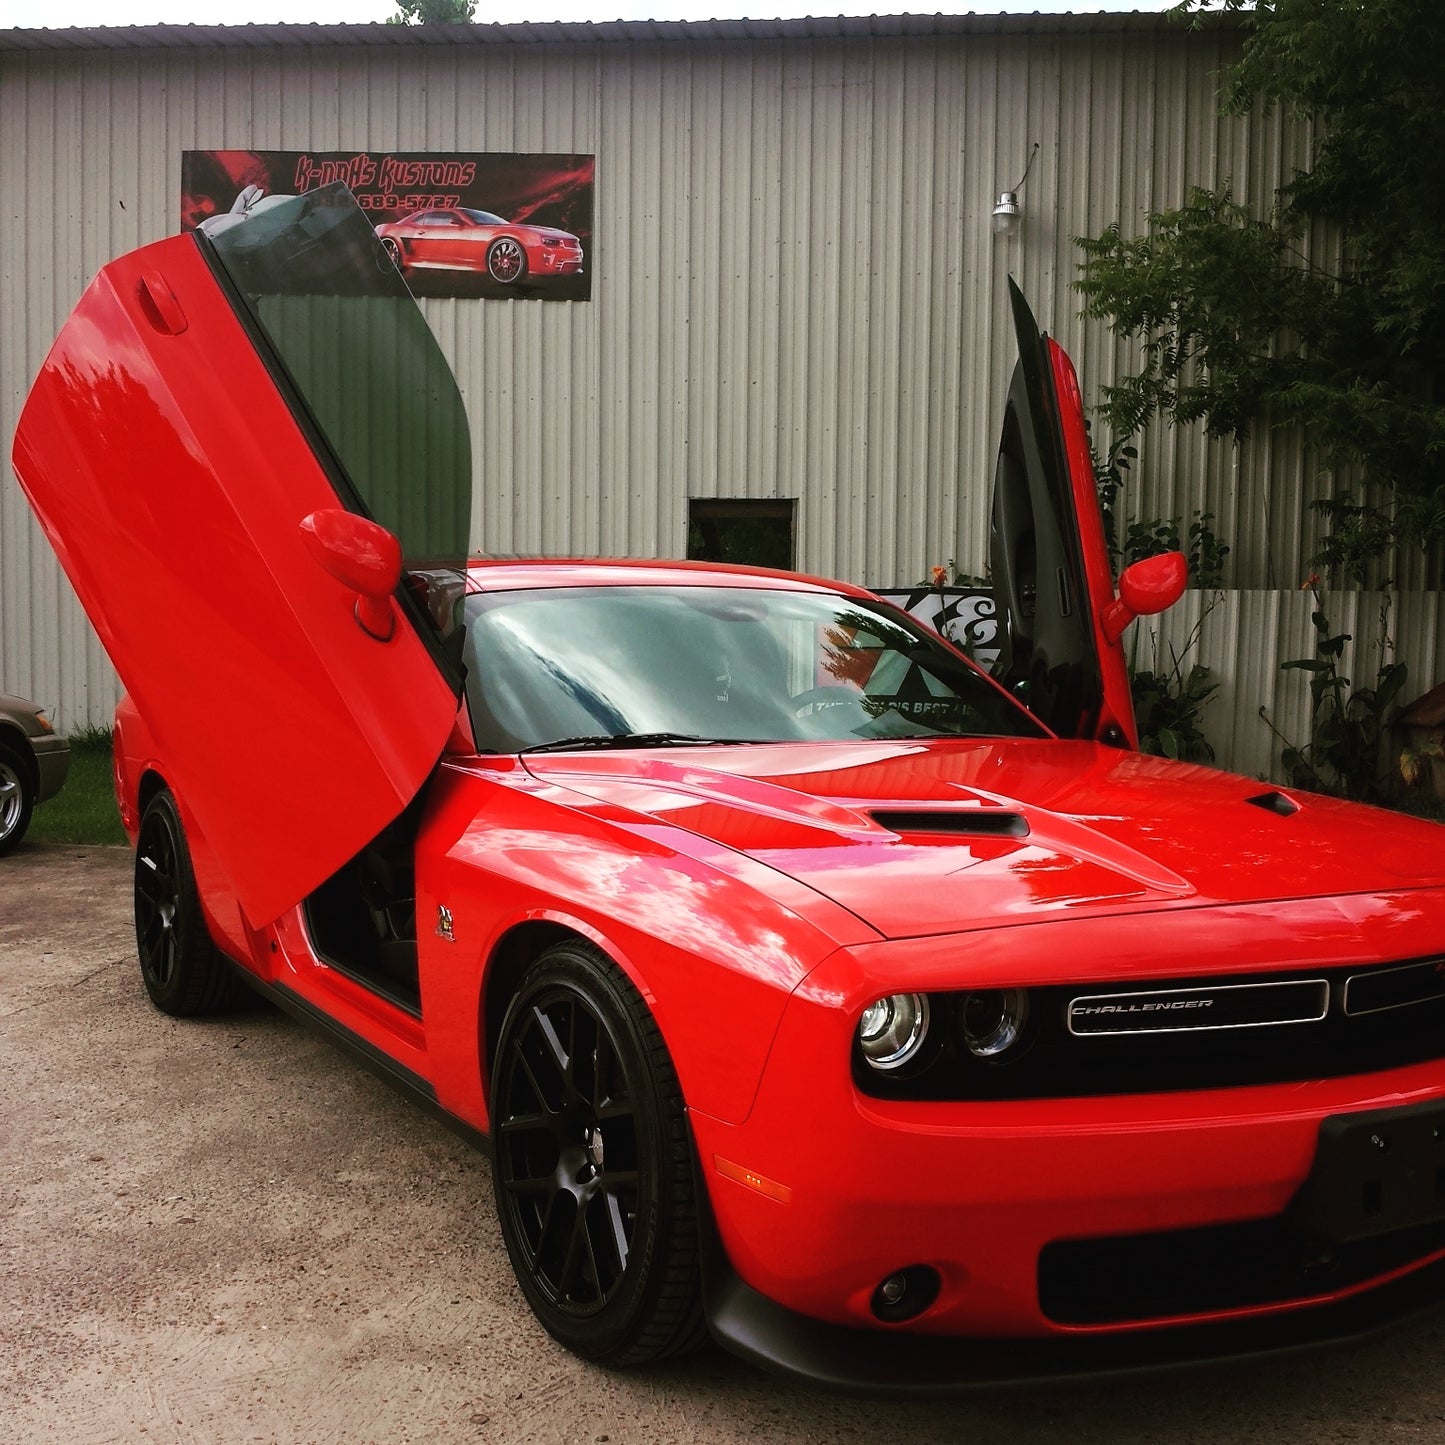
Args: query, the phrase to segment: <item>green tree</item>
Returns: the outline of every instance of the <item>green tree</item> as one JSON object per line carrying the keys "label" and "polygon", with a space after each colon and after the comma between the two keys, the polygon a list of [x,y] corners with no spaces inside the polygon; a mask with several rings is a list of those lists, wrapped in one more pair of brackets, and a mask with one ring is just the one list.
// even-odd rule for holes
{"label": "green tree", "polygon": [[[1155,213],[1143,238],[1124,238],[1117,225],[1096,238],[1081,238],[1084,309],[1142,345],[1142,365],[1106,393],[1105,419],[1117,434],[1131,436],[1157,414],[1204,423],[1210,435],[1239,438],[1258,425],[1298,425],[1323,466],[1391,501],[1384,508],[1343,493],[1320,505],[1332,524],[1319,561],[1360,579],[1368,562],[1399,540],[1429,542],[1445,536],[1445,69],[1445,6],[1434,0],[1223,0],[1243,29],[1243,56],[1226,77],[1220,101],[1228,112],[1276,105],[1317,125],[1311,162],[1282,189],[1269,216],[1254,215],[1224,187],[1191,191],[1179,208]],[[1173,13],[1205,24],[1203,0],[1186,0]]]}
{"label": "green tree", "polygon": [[386,24],[405,25],[440,23],[472,23],[476,6],[476,0],[397,0],[397,13],[387,18]]}

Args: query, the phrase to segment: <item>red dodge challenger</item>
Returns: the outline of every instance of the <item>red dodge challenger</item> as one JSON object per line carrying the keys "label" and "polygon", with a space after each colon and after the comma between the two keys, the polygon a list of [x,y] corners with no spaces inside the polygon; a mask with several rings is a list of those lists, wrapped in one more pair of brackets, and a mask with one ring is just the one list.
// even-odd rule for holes
{"label": "red dodge challenger", "polygon": [[13,452],[18,476],[129,690],[116,719],[117,792],[135,848],[135,913],[142,981],[156,1006],[177,1016],[221,1008],[249,987],[317,1027],[490,1153],[502,1231],[523,1295],[546,1330],[583,1356],[619,1366],[657,1360],[711,1335],[751,1360],[821,1382],[876,1389],[930,1389],[1296,1346],[1350,1335],[1436,1302],[1445,1290],[1445,833],[1437,826],[1139,754],[1119,637],[1129,621],[1179,595],[1182,559],[1157,557],[1110,578],[1073,368],[1015,298],[1020,347],[999,453],[992,546],[1004,640],[1000,686],[936,636],[856,587],[775,572],[656,562],[466,563],[471,469],[466,418],[446,362],[360,211],[337,189],[290,199],[218,235],[165,239],[105,266],[63,329],[27,400]]}
{"label": "red dodge challenger", "polygon": [[384,222],[374,228],[386,251],[403,274],[415,269],[438,269],[483,272],[500,284],[511,285],[530,277],[534,279],[581,274],[584,251],[577,236],[559,229],[514,223],[487,211],[459,207],[421,210],[394,222]]}

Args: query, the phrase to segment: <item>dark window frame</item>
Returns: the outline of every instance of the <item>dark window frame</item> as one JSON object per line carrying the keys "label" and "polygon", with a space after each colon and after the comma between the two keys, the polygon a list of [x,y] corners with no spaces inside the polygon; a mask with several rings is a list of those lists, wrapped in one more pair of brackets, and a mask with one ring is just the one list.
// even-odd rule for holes
{"label": "dark window frame", "polygon": [[[695,498],[688,499],[688,559],[733,564],[765,566],[793,572],[797,566],[798,498]],[[718,533],[719,524],[786,522],[786,557],[739,556]],[[781,542],[781,531],[776,541]]]}

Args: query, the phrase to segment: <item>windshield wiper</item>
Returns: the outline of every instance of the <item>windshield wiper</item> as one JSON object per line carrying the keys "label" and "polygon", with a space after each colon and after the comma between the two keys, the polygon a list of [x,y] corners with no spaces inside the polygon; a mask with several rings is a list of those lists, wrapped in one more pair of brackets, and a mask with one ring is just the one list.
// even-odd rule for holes
{"label": "windshield wiper", "polygon": [[742,738],[719,738],[670,732],[653,732],[649,733],[626,733],[615,735],[585,735],[565,738],[529,746],[519,750],[521,754],[561,751],[640,747],[742,745],[756,743],[761,740]]}

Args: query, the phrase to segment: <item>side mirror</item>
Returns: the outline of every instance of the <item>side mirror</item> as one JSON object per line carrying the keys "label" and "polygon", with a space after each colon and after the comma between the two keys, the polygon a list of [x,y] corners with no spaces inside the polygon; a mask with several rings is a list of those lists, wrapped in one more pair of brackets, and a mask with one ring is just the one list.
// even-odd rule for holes
{"label": "side mirror", "polygon": [[313,557],[327,573],[356,594],[355,617],[364,632],[381,642],[390,641],[396,626],[391,596],[401,581],[402,553],[398,538],[373,521],[342,509],[326,508],[311,513],[299,523],[303,539]]}
{"label": "side mirror", "polygon": [[1128,625],[1138,617],[1161,613],[1179,600],[1187,586],[1188,568],[1184,555],[1176,551],[1145,558],[1127,567],[1119,578],[1117,599],[1104,609],[1102,620],[1104,633],[1110,643],[1117,642]]}

